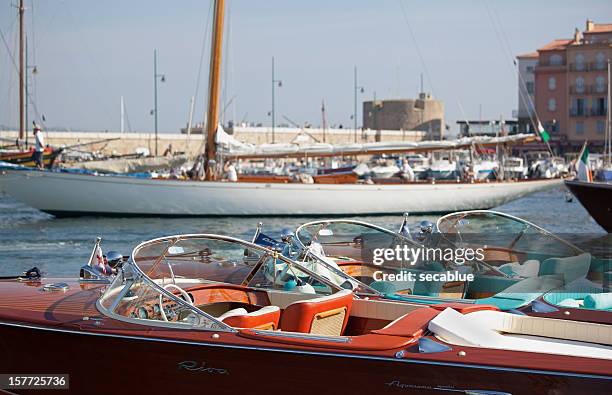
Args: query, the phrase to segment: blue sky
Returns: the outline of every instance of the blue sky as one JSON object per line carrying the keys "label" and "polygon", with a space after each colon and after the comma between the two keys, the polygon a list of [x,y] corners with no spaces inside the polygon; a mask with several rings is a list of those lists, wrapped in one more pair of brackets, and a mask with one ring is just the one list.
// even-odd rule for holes
{"label": "blue sky", "polygon": [[[512,110],[517,108],[517,83],[510,56],[531,51],[555,38],[571,37],[576,26],[582,29],[588,16],[598,23],[612,22],[612,6],[609,1],[540,1],[364,0],[305,1],[269,0],[227,0],[227,25],[224,76],[224,104],[232,99],[225,112],[225,119],[270,123],[271,95],[271,58],[275,55],[277,76],[284,84],[277,91],[277,121],[282,122],[284,115],[299,123],[321,124],[320,101],[325,100],[329,123],[351,125],[350,117],[353,111],[353,66],[358,66],[359,83],[366,90],[359,99],[413,97],[418,93],[420,73],[425,73],[425,88],[445,102],[447,121],[455,131],[456,119],[477,118],[482,104],[483,118],[511,117]],[[159,85],[159,129],[163,132],[175,132],[187,122],[190,97],[195,93],[204,28],[212,5],[204,0],[156,1],[33,0],[25,0],[29,7],[26,18],[30,47],[30,63],[36,63],[39,72],[35,82],[36,107],[47,119],[46,124],[78,130],[119,130],[120,97],[124,96],[131,130],[153,131],[153,118],[148,112],[153,108],[153,49],[158,48],[158,72],[166,74],[166,82]],[[4,43],[0,43],[0,125],[17,125],[17,77]],[[15,49],[17,34],[15,0],[0,0],[0,28],[11,50]],[[208,59],[206,54],[194,119],[202,120],[204,112]],[[414,32],[426,69],[422,65],[408,26]],[[402,15],[403,4],[409,24]]]}

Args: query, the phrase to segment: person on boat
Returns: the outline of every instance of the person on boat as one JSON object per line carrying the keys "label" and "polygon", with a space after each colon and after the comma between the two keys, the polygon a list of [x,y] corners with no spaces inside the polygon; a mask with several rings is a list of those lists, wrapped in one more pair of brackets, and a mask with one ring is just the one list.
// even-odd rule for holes
{"label": "person on boat", "polygon": [[402,168],[402,178],[403,178],[408,181],[411,182],[415,180],[415,175],[413,170],[408,161],[404,159],[403,161]]}
{"label": "person on boat", "polygon": [[233,162],[227,162],[224,167],[224,173],[225,171],[224,179],[230,182],[237,182],[238,180],[237,172]]}
{"label": "person on boat", "polygon": [[173,156],[173,148],[171,142],[166,149],[163,154],[164,157],[171,156]]}
{"label": "person on boat", "polygon": [[203,155],[198,155],[198,157],[196,158],[192,167],[187,173],[189,179],[194,180],[200,180],[203,178],[204,174],[204,168],[203,163],[204,159]]}
{"label": "person on boat", "polygon": [[35,150],[33,154],[33,160],[36,164],[37,168],[42,169],[44,168],[43,158],[44,148],[45,150],[44,138],[41,132],[40,126],[34,124],[33,132],[35,139]]}

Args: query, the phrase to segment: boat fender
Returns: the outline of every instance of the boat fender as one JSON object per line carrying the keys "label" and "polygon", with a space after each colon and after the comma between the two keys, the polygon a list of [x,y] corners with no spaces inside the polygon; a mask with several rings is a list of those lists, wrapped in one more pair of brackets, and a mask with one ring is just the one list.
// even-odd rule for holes
{"label": "boat fender", "polygon": [[612,308],[612,293],[608,292],[609,293],[591,294],[587,295],[584,299],[584,307],[592,309],[604,310]]}
{"label": "boat fender", "polygon": [[310,284],[306,283],[302,284],[304,285],[300,285],[296,287],[295,286],[296,291],[303,293],[310,294],[316,294],[316,292],[314,288]]}
{"label": "boat fender", "polygon": [[291,279],[284,284],[284,288],[286,291],[290,291],[296,288],[297,284],[296,280],[292,279]]}

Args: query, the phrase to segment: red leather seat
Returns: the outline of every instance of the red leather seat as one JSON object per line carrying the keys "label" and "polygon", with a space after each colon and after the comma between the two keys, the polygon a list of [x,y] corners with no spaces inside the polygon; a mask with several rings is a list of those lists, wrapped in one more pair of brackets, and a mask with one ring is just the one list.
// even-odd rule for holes
{"label": "red leather seat", "polygon": [[236,328],[247,328],[267,330],[273,330],[277,329],[281,313],[279,307],[275,306],[267,306],[250,313],[239,314],[231,315],[221,320],[225,323]]}
{"label": "red leather seat", "polygon": [[353,299],[353,293],[349,290],[343,290],[334,294],[324,297],[295,302],[285,308],[281,318],[281,330],[286,331],[307,333],[332,336],[340,336],[343,332],[347,323]]}

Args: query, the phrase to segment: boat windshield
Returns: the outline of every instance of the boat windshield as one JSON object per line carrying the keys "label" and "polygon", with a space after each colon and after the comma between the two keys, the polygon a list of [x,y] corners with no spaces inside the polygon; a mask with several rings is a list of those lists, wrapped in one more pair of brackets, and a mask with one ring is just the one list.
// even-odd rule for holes
{"label": "boat windshield", "polygon": [[531,257],[542,260],[542,258],[575,256],[584,253],[581,249],[540,227],[522,219],[503,213],[486,210],[460,212],[447,215],[440,218],[437,223],[437,228],[443,237],[457,245],[486,246],[506,249],[510,251],[520,252]]}
{"label": "boat windshield", "polygon": [[[372,262],[374,258],[375,250],[393,248],[405,245],[412,247],[421,247],[418,243],[402,235],[366,222],[347,220],[330,220],[324,221],[310,222],[299,227],[296,232],[298,242],[302,248],[310,247],[311,251],[336,260],[347,261]],[[388,264],[403,266],[402,262],[395,261]]]}
{"label": "boat windshield", "polygon": [[147,320],[148,324],[165,324],[169,323],[192,327],[200,327],[218,330],[230,328],[193,305],[193,297],[189,291],[205,284],[229,284],[267,290],[276,290],[323,295],[328,295],[340,290],[351,282],[349,276],[336,274],[325,276],[314,272],[300,263],[291,260],[274,251],[234,238],[215,235],[183,235],[156,239],[143,243],[134,249],[130,260],[123,268],[98,303],[102,311],[117,318]]}
{"label": "boat windshield", "polygon": [[[296,238],[299,246],[311,256],[318,258],[329,266],[335,267],[378,292],[382,291],[371,285],[380,281],[382,274],[397,273],[408,270],[433,270],[431,265],[435,266],[435,271],[446,266],[442,263],[426,259],[424,255],[412,254],[413,251],[424,249],[422,245],[398,233],[365,222],[350,220],[331,220],[325,221],[310,222],[299,227],[296,232]],[[403,252],[401,254],[391,254],[383,258],[383,251]],[[403,254],[406,250],[411,252],[408,256]]]}
{"label": "boat windshield", "polygon": [[349,220],[334,220],[310,222],[299,227],[296,232],[296,243],[304,252],[338,269],[378,292],[388,296],[446,299],[490,299],[494,296],[516,299],[518,306],[543,293],[560,287],[586,275],[589,269],[590,256],[571,244],[535,225],[507,215],[488,211],[451,214],[438,221],[439,232],[423,233],[419,243],[400,234],[365,222]]}

